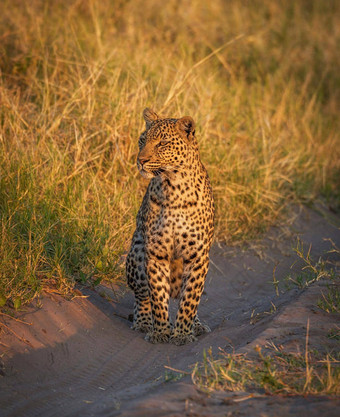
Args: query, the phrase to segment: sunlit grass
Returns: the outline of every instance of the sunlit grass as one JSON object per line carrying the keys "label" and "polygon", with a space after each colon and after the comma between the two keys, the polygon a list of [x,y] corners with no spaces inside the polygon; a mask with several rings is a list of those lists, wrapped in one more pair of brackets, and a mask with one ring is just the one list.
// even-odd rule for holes
{"label": "sunlit grass", "polygon": [[143,127],[141,112],[147,105],[166,117],[189,115],[195,119],[202,157],[212,181],[216,203],[216,238],[235,243],[256,236],[276,221],[290,202],[298,201],[309,202],[319,195],[323,195],[335,211],[339,206],[339,77],[340,58],[337,51],[340,37],[339,6],[336,1],[256,1],[241,5],[239,1],[185,2],[170,0],[160,6],[156,0],[117,3],[106,0],[62,1],[57,2],[4,0],[1,7],[0,78],[0,214],[1,218],[0,261],[0,299],[17,306],[32,299],[42,288],[52,284],[64,294],[71,289],[75,280],[97,283],[104,278],[115,280],[122,278],[121,255],[127,248],[146,183],[138,175],[135,165],[138,137]]}
{"label": "sunlit grass", "polygon": [[269,394],[292,395],[340,395],[340,375],[339,358],[331,355],[323,355],[316,351],[303,354],[297,353],[288,353],[276,347],[270,352],[265,353],[257,346],[255,356],[250,356],[243,354],[232,354],[221,352],[220,358],[214,359],[210,352],[205,352],[203,362],[195,367],[192,374],[193,382],[202,389],[209,391],[214,390],[262,392]]}

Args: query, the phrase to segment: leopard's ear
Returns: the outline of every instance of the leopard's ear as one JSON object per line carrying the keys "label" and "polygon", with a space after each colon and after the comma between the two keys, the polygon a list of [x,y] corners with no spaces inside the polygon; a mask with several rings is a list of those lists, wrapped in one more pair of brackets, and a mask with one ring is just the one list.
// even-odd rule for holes
{"label": "leopard's ear", "polygon": [[149,108],[145,108],[143,112],[143,116],[147,126],[148,127],[150,126],[152,122],[159,119],[158,115],[155,112]]}
{"label": "leopard's ear", "polygon": [[189,116],[185,116],[177,120],[176,124],[178,128],[181,133],[185,134],[190,142],[193,138],[195,134],[195,123],[193,119]]}

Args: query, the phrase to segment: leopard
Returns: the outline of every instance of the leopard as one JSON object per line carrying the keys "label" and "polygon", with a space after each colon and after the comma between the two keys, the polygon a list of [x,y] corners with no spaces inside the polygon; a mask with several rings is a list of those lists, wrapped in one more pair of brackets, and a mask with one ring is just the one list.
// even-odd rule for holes
{"label": "leopard", "polygon": [[[165,342],[181,345],[198,340],[197,336],[211,331],[208,325],[201,323],[197,313],[204,287],[209,265],[209,253],[212,243],[214,231],[214,202],[211,184],[207,172],[201,160],[195,130],[195,123],[192,117],[166,118],[159,117],[152,109],[146,108],[143,112],[145,127],[138,140],[139,150],[137,158],[137,167],[140,174],[145,178],[150,180],[136,218],[136,227],[126,259],[126,275],[128,285],[134,294],[132,329],[146,333],[145,340],[155,344]],[[170,321],[169,312],[170,298],[178,299],[178,307],[174,324]]]}

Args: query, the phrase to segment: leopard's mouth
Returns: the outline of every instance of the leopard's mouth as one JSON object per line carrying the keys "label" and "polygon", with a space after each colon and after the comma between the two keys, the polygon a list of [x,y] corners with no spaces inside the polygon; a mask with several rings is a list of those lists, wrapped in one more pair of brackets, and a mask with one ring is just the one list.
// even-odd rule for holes
{"label": "leopard's mouth", "polygon": [[147,171],[143,168],[139,169],[140,174],[145,178],[148,179],[153,178],[155,175],[151,172]]}
{"label": "leopard's mouth", "polygon": [[138,160],[137,162],[137,166],[140,173],[144,178],[152,178],[159,175],[165,171],[166,171],[166,169],[157,164],[149,165],[151,164],[141,164]]}
{"label": "leopard's mouth", "polygon": [[141,164],[140,161],[137,161],[137,166],[140,173],[143,177],[149,179],[168,172],[169,173],[174,171],[180,169],[182,164],[180,163],[175,165],[173,164],[164,165],[164,164],[161,165],[157,163],[152,163],[148,162],[147,164]]}
{"label": "leopard's mouth", "polygon": [[165,170],[164,168],[146,169],[143,167],[142,166],[139,170],[140,174],[145,178],[152,178],[157,176],[165,172]]}

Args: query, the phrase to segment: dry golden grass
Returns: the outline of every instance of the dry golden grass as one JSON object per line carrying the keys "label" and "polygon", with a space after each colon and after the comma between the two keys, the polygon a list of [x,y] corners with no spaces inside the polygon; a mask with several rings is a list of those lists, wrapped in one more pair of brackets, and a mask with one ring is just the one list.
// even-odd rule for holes
{"label": "dry golden grass", "polygon": [[306,350],[305,354],[289,353],[276,347],[270,352],[264,353],[257,345],[257,357],[250,357],[244,354],[232,354],[221,351],[220,358],[216,360],[212,357],[211,352],[205,353],[203,363],[196,365],[192,373],[192,381],[202,389],[209,391],[215,390],[236,391],[263,391],[267,394],[294,395],[340,395],[340,376],[339,359],[337,355],[321,354],[315,351],[311,353]]}
{"label": "dry golden grass", "polygon": [[107,0],[43,1],[2,0],[0,20],[0,167],[1,171],[0,192],[1,228],[0,251],[0,303],[19,304],[32,299],[44,283],[53,283],[63,292],[67,292],[74,280],[99,282],[102,278],[117,279],[122,275],[121,255],[127,248],[145,184],[136,171],[137,139],[143,127],[141,112],[147,106],[166,116],[191,115],[196,121],[202,157],[212,180],[217,207],[216,237],[231,242],[253,237],[273,223],[290,201],[310,201],[321,194],[338,202],[339,170],[339,74],[340,60],[337,47],[340,39],[339,6],[337,1],[255,1],[244,3],[235,0],[210,2],[170,0],[160,6],[157,0],[124,2]]}

